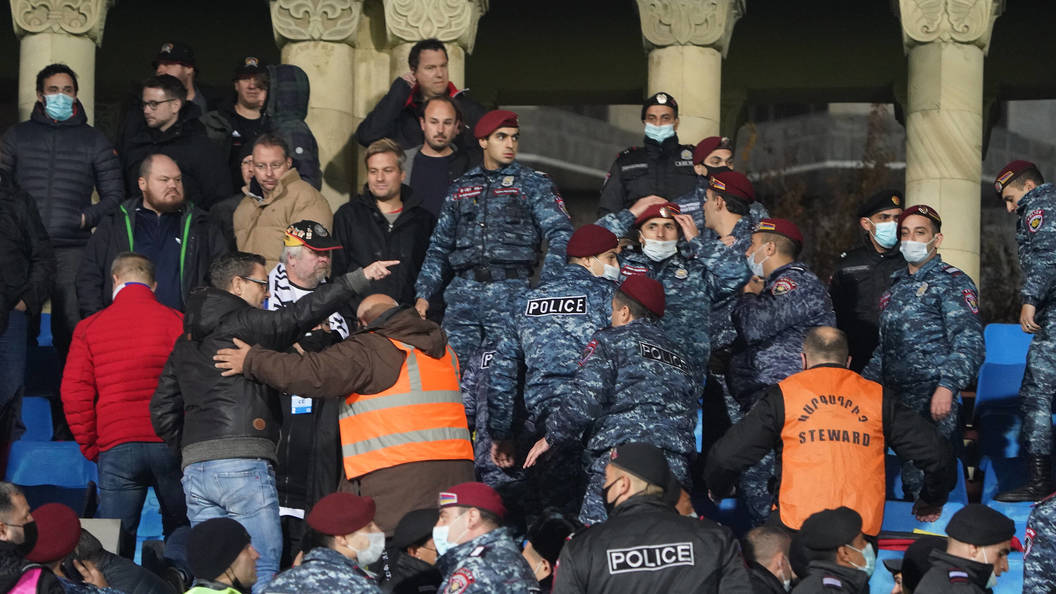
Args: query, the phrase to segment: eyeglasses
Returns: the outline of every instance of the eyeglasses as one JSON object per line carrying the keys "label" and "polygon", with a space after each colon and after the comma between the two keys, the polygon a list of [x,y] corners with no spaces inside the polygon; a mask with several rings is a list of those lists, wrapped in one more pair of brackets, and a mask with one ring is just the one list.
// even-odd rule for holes
{"label": "eyeglasses", "polygon": [[268,281],[255,279],[247,276],[241,276],[240,274],[239,278],[243,278],[241,279],[252,282],[262,286],[267,287]]}
{"label": "eyeglasses", "polygon": [[152,111],[156,110],[156,109],[162,104],[177,100],[175,98],[172,98],[161,101],[145,101],[141,104]]}

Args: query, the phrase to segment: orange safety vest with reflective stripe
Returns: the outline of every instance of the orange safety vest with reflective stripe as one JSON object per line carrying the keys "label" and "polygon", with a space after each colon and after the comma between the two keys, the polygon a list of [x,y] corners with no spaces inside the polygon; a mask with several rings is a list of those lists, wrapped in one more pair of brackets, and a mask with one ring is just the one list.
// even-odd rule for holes
{"label": "orange safety vest with reflective stripe", "polygon": [[809,516],[821,510],[846,506],[858,512],[863,520],[862,533],[875,536],[881,528],[885,498],[885,443],[883,429],[883,399],[881,386],[848,369],[833,367],[815,367],[778,382],[785,402],[785,418],[782,433],[781,478],[777,506],[782,524],[797,531]]}
{"label": "orange safety vest with reflective stripe", "polygon": [[406,355],[398,379],[390,388],[375,394],[350,394],[341,406],[339,421],[344,468],[347,478],[352,479],[377,470],[411,462],[438,460],[473,460],[473,451],[460,389],[458,360],[453,350],[448,345],[445,356],[432,358],[408,344],[389,338],[393,345]]}

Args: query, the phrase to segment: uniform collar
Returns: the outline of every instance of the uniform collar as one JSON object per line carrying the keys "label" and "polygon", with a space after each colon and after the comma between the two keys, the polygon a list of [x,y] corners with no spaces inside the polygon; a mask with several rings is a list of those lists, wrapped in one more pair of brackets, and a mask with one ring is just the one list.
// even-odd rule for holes
{"label": "uniform collar", "polygon": [[[845,591],[858,592],[862,591],[870,577],[864,572],[855,568],[839,565],[833,562],[819,561],[812,561],[809,565],[808,576],[812,576],[817,575],[820,582],[827,578],[834,579],[851,584],[852,588],[844,588]],[[835,583],[832,587],[835,589]]]}
{"label": "uniform collar", "polygon": [[474,551],[479,547],[485,547],[503,538],[509,539],[509,533],[507,528],[498,528],[479,536],[465,543],[455,546],[438,559],[436,566],[443,574],[448,574],[460,563],[466,558],[473,555]]}
{"label": "uniform collar", "polygon": [[1017,208],[1017,213],[1021,215],[1027,208],[1033,208],[1033,202],[1041,199],[1045,195],[1053,193],[1053,183],[1044,183],[1027,192],[1021,199],[1018,207]]}
{"label": "uniform collar", "polygon": [[966,578],[980,587],[984,587],[989,578],[990,574],[994,569],[993,565],[981,563],[973,560],[955,556],[941,550],[933,550],[928,557],[931,562],[931,571],[941,571],[943,579],[949,580],[951,571],[962,571],[966,574]]}
{"label": "uniform collar", "polygon": [[776,269],[770,273],[766,280],[765,284],[768,286],[780,278],[789,269],[795,267],[804,268],[803,264],[797,261],[793,261]]}
{"label": "uniform collar", "polygon": [[[908,276],[915,278],[919,278],[929,273],[942,264],[942,259],[941,254],[937,253],[931,259],[918,269],[916,273]],[[908,267],[907,269],[907,276],[908,274]]]}
{"label": "uniform collar", "polygon": [[334,550],[327,547],[315,547],[304,556],[304,563],[315,561],[335,565],[346,566],[360,573],[364,573],[356,560],[349,558]]}

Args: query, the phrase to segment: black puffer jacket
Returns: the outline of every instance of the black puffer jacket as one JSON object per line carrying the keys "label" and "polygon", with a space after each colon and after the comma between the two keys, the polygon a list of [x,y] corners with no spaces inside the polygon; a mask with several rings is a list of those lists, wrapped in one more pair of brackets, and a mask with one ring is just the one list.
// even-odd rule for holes
{"label": "black puffer jacket", "polygon": [[13,186],[5,173],[0,172],[0,229],[5,230],[0,235],[0,306],[0,334],[6,329],[9,312],[15,307],[20,300],[25,302],[29,315],[37,315],[50,294],[56,270],[56,263],[52,247],[38,213],[29,195]]}
{"label": "black puffer jacket", "polygon": [[[88,124],[83,107],[77,100],[72,117],[64,121],[56,121],[47,116],[39,102],[35,105],[29,120],[11,127],[3,137],[0,147],[0,170],[11,173],[16,184],[32,196],[53,244],[57,247],[73,247],[85,245],[92,234],[90,230],[117,207],[124,195],[120,164],[113,147],[102,133]],[[93,188],[98,190],[100,201],[93,205],[91,199]],[[88,224],[82,230],[80,223],[82,213]]]}
{"label": "black puffer jacket", "polygon": [[163,371],[150,405],[152,423],[157,435],[182,455],[182,466],[201,461],[234,458],[261,458],[276,462],[275,449],[282,416],[277,392],[266,385],[248,380],[240,375],[222,377],[211,358],[219,349],[231,347],[233,337],[270,349],[283,350],[349,299],[368,290],[368,284],[362,269],[336,278],[289,307],[278,311],[266,311],[254,308],[232,293],[209,287],[191,291],[184,318],[185,334],[177,341]]}

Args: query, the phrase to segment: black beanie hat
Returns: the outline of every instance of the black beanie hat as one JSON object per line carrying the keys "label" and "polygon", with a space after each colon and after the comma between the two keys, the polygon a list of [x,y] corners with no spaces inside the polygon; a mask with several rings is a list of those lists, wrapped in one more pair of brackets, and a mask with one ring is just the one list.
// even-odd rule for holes
{"label": "black beanie hat", "polygon": [[209,580],[213,580],[224,573],[251,541],[250,535],[241,524],[230,518],[213,518],[192,527],[188,540],[187,562],[195,577]]}
{"label": "black beanie hat", "polygon": [[569,536],[576,530],[576,525],[558,513],[538,519],[528,530],[527,539],[532,545],[535,551],[552,565],[556,563],[562,549]]}

